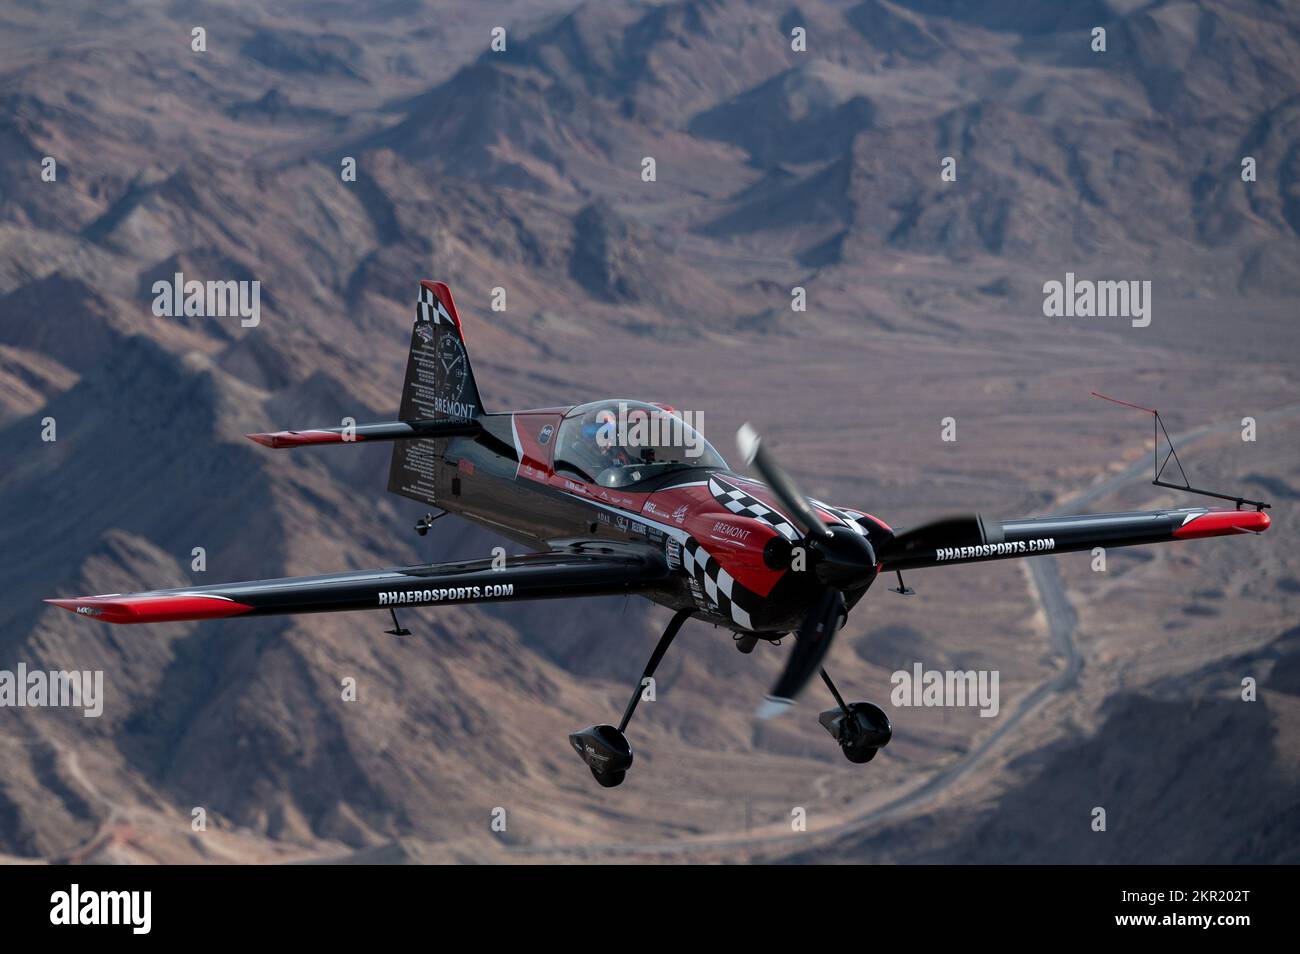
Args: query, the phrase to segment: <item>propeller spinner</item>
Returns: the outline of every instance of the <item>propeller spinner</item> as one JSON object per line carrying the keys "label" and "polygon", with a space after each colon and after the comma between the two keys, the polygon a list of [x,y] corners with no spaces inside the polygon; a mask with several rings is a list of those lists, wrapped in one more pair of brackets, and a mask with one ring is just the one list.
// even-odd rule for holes
{"label": "propeller spinner", "polygon": [[757,431],[746,423],[737,433],[738,446],[746,461],[756,469],[785,508],[790,519],[805,535],[800,544],[807,556],[806,565],[821,585],[821,589],[797,631],[797,642],[783,671],[756,714],[761,718],[769,718],[793,704],[794,699],[820,667],[836,632],[847,617],[845,592],[866,588],[875,577],[877,560],[870,543],[865,537],[847,528],[828,526],[818,515],[815,508],[767,451]]}
{"label": "propeller spinner", "polygon": [[737,433],[737,446],[748,464],[755,468],[782,504],[793,524],[805,534],[799,546],[807,553],[806,569],[814,574],[821,588],[796,632],[797,642],[782,673],[755,713],[763,720],[785,711],[819,668],[837,631],[847,619],[847,594],[865,590],[874,580],[879,566],[931,548],[982,541],[987,537],[979,515],[957,515],[927,523],[887,540],[878,554],[866,537],[842,525],[828,525],[818,515],[816,509],[768,452],[756,430],[746,422]]}

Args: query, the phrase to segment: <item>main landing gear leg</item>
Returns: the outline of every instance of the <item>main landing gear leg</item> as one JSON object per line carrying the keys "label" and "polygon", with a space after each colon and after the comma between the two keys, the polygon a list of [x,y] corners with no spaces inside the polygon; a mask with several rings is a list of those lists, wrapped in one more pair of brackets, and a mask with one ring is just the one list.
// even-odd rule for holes
{"label": "main landing gear leg", "polygon": [[821,677],[834,698],[840,709],[847,713],[848,709],[843,699],[825,668],[823,666],[820,670]]}
{"label": "main landing gear leg", "polygon": [[624,733],[642,696],[646,680],[652,677],[680,628],[693,612],[689,607],[676,613],[660,638],[635,687],[618,726],[604,724],[591,726],[571,734],[569,740],[574,749],[588,766],[599,784],[605,787],[614,787],[622,783],[633,760],[633,753]]}
{"label": "main landing gear leg", "polygon": [[838,742],[846,758],[850,761],[859,764],[869,762],[892,738],[892,727],[887,716],[881,708],[869,702],[857,702],[847,705],[826,670],[822,667],[820,674],[839,707],[820,713],[819,722]]}

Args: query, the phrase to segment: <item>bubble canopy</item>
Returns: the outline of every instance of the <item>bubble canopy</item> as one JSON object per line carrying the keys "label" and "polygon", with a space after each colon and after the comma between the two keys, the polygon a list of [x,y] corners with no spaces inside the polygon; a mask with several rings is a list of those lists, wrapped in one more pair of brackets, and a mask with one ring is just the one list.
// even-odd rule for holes
{"label": "bubble canopy", "polygon": [[557,473],[566,474],[603,487],[625,488],[677,472],[696,468],[727,469],[726,462],[689,420],[690,415],[679,413],[667,407],[631,400],[610,399],[581,405],[570,410],[561,423],[557,437],[554,464]]}

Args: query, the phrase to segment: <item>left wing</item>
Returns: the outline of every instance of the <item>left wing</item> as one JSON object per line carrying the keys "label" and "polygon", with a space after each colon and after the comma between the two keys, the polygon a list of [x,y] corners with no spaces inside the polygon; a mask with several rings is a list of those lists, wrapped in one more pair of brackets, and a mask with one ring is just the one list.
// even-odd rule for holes
{"label": "left wing", "polygon": [[879,547],[882,570],[889,571],[1085,550],[1097,547],[1121,547],[1197,538],[1262,532],[1270,526],[1270,517],[1262,510],[1216,510],[1196,508],[1187,509],[1015,519],[1003,521],[960,517],[930,524],[911,532],[902,531]]}
{"label": "left wing", "polygon": [[45,600],[80,615],[110,623],[145,623],[278,614],[344,611],[410,606],[512,601],[628,593],[653,587],[667,578],[667,566],[654,549],[580,541],[565,549],[508,557],[503,568],[494,568],[491,559],[153,591]]}

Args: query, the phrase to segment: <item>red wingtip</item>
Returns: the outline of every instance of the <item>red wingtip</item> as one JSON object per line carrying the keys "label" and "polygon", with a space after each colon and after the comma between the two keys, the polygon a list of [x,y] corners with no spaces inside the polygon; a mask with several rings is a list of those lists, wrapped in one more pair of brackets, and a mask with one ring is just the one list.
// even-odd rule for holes
{"label": "red wingtip", "polygon": [[148,623],[222,618],[247,612],[254,607],[224,597],[196,594],[168,594],[153,596],[138,596],[84,597],[73,599],[46,599],[44,602],[93,619],[111,623]]}
{"label": "red wingtip", "polygon": [[[343,432],[324,430],[314,430],[294,431],[290,430],[277,432],[246,434],[247,438],[270,448],[279,449],[321,444],[346,443]],[[365,438],[361,435],[353,435],[353,440],[359,442]]]}
{"label": "red wingtip", "polygon": [[1176,539],[1189,539],[1245,533],[1261,533],[1268,529],[1271,524],[1271,519],[1265,510],[1217,510],[1207,512],[1190,518],[1172,534]]}

